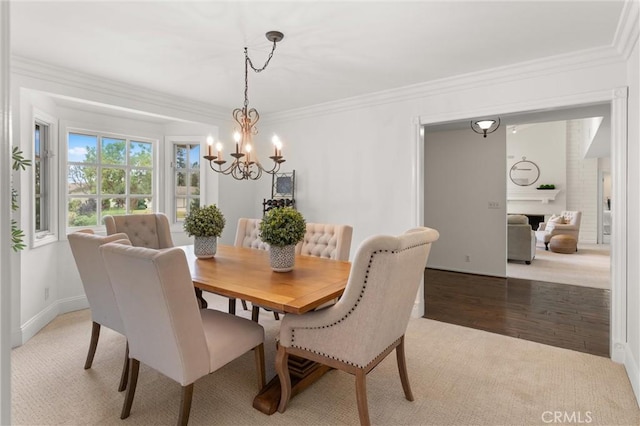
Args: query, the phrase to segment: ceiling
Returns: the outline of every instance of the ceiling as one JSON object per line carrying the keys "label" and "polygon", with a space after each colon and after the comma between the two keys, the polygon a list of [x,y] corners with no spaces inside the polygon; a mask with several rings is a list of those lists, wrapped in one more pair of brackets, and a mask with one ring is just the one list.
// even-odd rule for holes
{"label": "ceiling", "polygon": [[14,55],[188,99],[231,109],[243,105],[244,46],[249,47],[250,56],[257,67],[265,62],[271,46],[263,35],[271,29],[285,33],[267,70],[249,75],[249,104],[264,113],[288,110],[429,81],[581,50],[612,46],[624,3],[616,0],[600,1],[318,1],[277,2],[261,1],[142,1],[40,2],[15,0],[11,4],[11,48]]}

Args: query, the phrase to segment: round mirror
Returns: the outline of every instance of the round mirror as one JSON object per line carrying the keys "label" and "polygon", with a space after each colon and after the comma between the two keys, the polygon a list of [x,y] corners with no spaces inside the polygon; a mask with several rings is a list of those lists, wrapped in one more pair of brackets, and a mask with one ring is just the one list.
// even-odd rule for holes
{"label": "round mirror", "polygon": [[530,161],[526,160],[526,157],[522,157],[522,160],[515,163],[511,168],[509,174],[510,180],[515,184],[519,186],[529,186],[534,184],[538,179],[540,175],[540,171],[537,165]]}

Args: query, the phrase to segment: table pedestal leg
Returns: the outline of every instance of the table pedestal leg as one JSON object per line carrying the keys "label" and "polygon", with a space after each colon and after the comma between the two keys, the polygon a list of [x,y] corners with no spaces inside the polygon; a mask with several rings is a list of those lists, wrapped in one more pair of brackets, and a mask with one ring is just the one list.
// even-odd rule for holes
{"label": "table pedestal leg", "polygon": [[[293,397],[316,381],[332,368],[297,356],[289,356],[289,369],[291,378],[292,388],[291,398]],[[277,410],[280,400],[281,392],[281,388],[278,376],[276,375],[260,392],[254,399],[253,406],[257,410],[269,415],[273,414]]]}

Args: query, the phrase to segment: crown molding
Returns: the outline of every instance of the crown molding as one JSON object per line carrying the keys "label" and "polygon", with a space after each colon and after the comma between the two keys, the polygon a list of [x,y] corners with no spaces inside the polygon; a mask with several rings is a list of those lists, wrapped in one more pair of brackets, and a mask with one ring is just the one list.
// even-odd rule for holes
{"label": "crown molding", "polygon": [[626,0],[618,24],[614,37],[613,46],[620,55],[626,60],[629,58],[635,45],[638,41],[640,29],[640,3],[636,0]]}
{"label": "crown molding", "polygon": [[535,60],[455,76],[368,94],[296,109],[278,112],[265,115],[264,122],[279,122],[287,120],[308,118],[320,115],[331,114],[367,107],[433,96],[476,88],[476,87],[538,77],[581,69],[611,64],[622,63],[624,59],[613,46],[603,46]]}
{"label": "crown molding", "polygon": [[226,121],[230,120],[229,111],[214,105],[195,101],[180,97],[174,96],[128,84],[95,76],[70,69],[46,63],[29,58],[14,55],[11,59],[11,70],[14,74],[40,80],[47,82],[75,88],[109,97],[116,97],[130,101],[135,104],[144,103],[161,109],[181,112],[191,116],[197,116],[202,117],[201,121],[208,122],[214,119]]}

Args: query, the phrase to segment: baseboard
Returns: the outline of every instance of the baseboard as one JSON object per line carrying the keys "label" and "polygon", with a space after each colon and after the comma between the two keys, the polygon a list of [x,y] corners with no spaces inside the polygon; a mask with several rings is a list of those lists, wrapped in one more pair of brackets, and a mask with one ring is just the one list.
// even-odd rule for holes
{"label": "baseboard", "polygon": [[638,367],[638,363],[636,359],[634,359],[633,355],[630,349],[629,345],[625,345],[624,365],[634,393],[638,405],[640,408],[640,368]]}
{"label": "baseboard", "polygon": [[85,295],[81,296],[58,300],[51,304],[27,321],[21,326],[20,331],[12,334],[12,347],[17,347],[27,342],[43,328],[59,315],[70,312],[88,308],[89,306]]}

